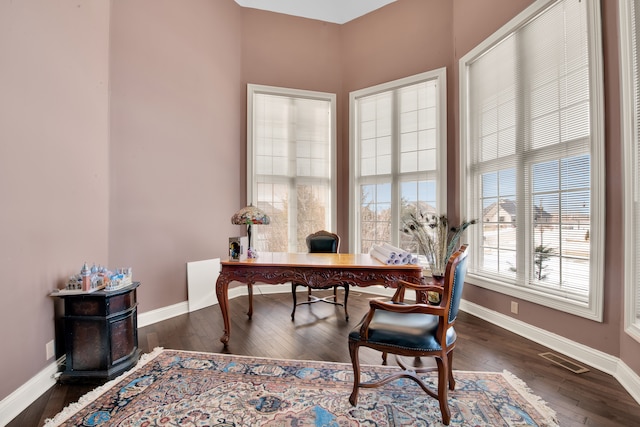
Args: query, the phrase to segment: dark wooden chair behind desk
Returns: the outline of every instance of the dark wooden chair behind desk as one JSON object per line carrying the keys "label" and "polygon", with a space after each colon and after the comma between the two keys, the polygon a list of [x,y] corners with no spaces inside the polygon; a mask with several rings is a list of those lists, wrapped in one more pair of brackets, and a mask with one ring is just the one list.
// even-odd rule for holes
{"label": "dark wooden chair behind desk", "polygon": [[[349,317],[347,308],[347,304],[349,292],[349,284],[334,285],[330,285],[326,288],[333,287],[333,295],[322,298],[312,295],[312,290],[308,286],[307,297],[307,301],[297,302],[297,297],[296,290],[298,286],[306,286],[306,285],[292,282],[293,309],[291,315],[292,322],[295,320],[295,315],[296,307],[300,305],[316,303],[317,302],[323,302],[336,305],[344,306],[345,318],[348,322]],[[322,230],[307,236],[306,241],[309,253],[338,253],[340,244],[340,238],[337,234]],[[344,288],[344,303],[337,302],[337,287],[340,286]]]}

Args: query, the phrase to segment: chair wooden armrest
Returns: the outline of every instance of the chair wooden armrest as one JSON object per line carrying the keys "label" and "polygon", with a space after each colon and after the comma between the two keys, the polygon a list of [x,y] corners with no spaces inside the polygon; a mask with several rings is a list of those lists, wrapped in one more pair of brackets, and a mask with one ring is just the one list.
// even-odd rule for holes
{"label": "chair wooden armrest", "polygon": [[382,310],[399,313],[415,313],[428,314],[438,316],[444,315],[445,311],[444,307],[433,305],[418,303],[413,304],[388,302],[376,300],[370,300],[370,310]]}
{"label": "chair wooden armrest", "polygon": [[413,283],[401,280],[397,281],[397,288],[394,294],[391,299],[394,303],[400,303],[404,301],[405,290],[410,289],[415,291],[416,295],[421,292],[424,293],[431,291],[436,292],[442,295],[444,291],[444,286],[438,285],[431,283]]}

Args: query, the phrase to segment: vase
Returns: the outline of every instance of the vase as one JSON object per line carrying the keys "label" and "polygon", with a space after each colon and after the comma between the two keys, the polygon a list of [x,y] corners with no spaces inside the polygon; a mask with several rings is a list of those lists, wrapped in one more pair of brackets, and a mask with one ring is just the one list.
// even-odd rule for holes
{"label": "vase", "polygon": [[[427,296],[429,304],[436,305],[440,304],[441,296],[438,292],[433,291],[429,291]],[[432,277],[431,283],[432,285],[443,286],[444,280],[444,276],[435,274]]]}

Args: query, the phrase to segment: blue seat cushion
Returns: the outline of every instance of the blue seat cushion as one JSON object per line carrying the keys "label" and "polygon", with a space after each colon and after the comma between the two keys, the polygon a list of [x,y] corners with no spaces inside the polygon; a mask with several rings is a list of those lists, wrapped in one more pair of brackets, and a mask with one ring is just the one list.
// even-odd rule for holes
{"label": "blue seat cushion", "polygon": [[[438,351],[442,349],[441,345],[436,337],[439,317],[434,315],[415,313],[398,313],[381,310],[376,310],[372,320],[369,325],[368,343],[379,344],[410,350],[425,351]],[[361,323],[349,333],[350,340],[363,341],[360,335]],[[450,327],[446,335],[447,345],[452,345],[457,338],[454,328]]]}

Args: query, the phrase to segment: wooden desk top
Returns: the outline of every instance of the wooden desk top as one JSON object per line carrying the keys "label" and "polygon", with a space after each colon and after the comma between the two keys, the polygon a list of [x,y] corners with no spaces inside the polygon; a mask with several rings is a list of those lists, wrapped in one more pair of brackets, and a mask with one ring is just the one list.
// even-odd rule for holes
{"label": "wooden desk top", "polygon": [[[221,261],[221,269],[216,282],[216,293],[224,323],[224,333],[220,340],[226,346],[229,340],[231,324],[229,317],[228,291],[230,282],[237,281],[248,285],[249,301],[249,310],[247,314],[251,319],[253,308],[252,287],[255,283],[280,284],[289,282],[302,284],[312,288],[325,289],[332,286],[348,284],[363,287],[377,285],[388,287],[395,287],[399,279],[419,283],[422,279],[422,269],[420,265],[411,264],[403,265],[388,265],[381,262],[367,254],[300,253],[261,252],[259,258],[236,261]],[[421,301],[426,302],[426,292]]]}
{"label": "wooden desk top", "polygon": [[277,266],[322,268],[323,267],[331,268],[331,267],[356,269],[360,268],[365,269],[387,269],[391,268],[395,269],[420,270],[421,266],[416,264],[396,265],[386,265],[368,254],[344,254],[322,253],[293,253],[271,252],[260,252],[259,258],[236,261],[222,261],[221,265],[230,267],[237,266],[273,267]]}

